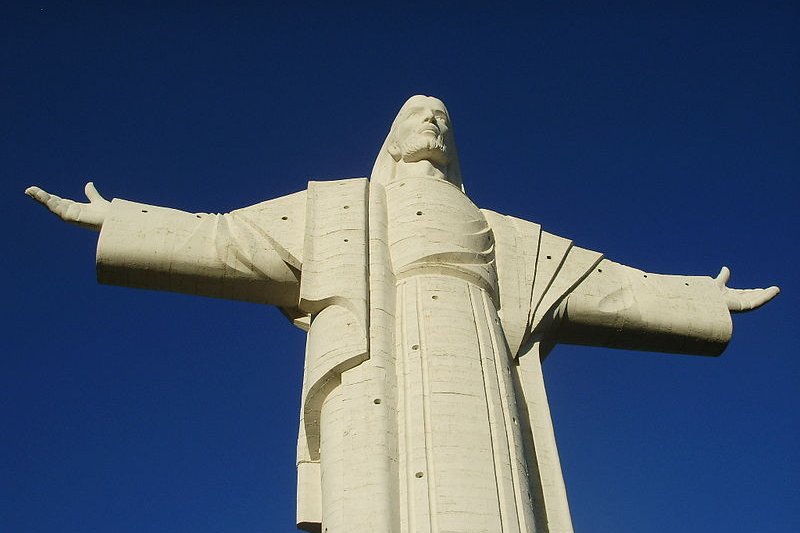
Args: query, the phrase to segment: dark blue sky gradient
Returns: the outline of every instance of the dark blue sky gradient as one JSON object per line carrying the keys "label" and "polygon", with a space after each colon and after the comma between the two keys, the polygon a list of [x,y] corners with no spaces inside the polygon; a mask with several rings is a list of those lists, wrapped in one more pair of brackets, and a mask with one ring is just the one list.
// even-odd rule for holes
{"label": "dark blue sky gradient", "polygon": [[88,178],[106,195],[196,211],[222,212],[304,189],[308,180],[366,176],[398,107],[415,92],[440,96],[453,116],[467,192],[478,205],[530,220],[620,262],[654,272],[715,275],[724,263],[732,268],[732,287],[780,285],[784,293],[759,312],[735,317],[734,341],[720,359],[560,346],[546,360],[545,373],[575,526],[579,532],[784,532],[800,530],[800,475],[797,197],[800,172],[800,9],[796,2],[644,3],[527,3],[525,8],[480,6],[469,2],[398,3],[395,7],[335,7],[324,3],[106,4],[45,2],[7,2],[0,10],[0,157],[9,252],[1,263],[9,297],[1,312],[7,339],[0,366],[0,532],[294,532],[294,457],[305,336],[273,309],[241,303],[96,285],[94,270],[95,234],[61,223],[21,193],[31,183],[76,200]]}

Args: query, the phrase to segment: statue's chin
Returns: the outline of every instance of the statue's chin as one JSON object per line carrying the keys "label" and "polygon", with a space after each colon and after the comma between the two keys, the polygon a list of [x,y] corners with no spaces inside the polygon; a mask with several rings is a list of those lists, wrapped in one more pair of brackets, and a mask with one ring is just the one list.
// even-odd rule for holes
{"label": "statue's chin", "polygon": [[407,163],[414,163],[424,161],[428,161],[438,166],[446,166],[448,163],[448,159],[441,154],[433,153],[427,154],[416,154],[412,157],[404,157],[403,161]]}
{"label": "statue's chin", "polygon": [[404,162],[413,163],[427,160],[437,165],[447,165],[449,162],[449,158],[444,148],[438,145],[436,146],[426,146],[404,151],[402,158]]}

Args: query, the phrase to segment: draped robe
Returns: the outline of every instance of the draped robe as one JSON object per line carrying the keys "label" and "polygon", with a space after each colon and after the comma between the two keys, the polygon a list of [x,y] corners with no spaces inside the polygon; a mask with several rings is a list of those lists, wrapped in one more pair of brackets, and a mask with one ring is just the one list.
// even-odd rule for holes
{"label": "draped robe", "polygon": [[709,355],[721,354],[731,335],[731,320],[720,290],[709,277],[653,275],[603,259],[602,255],[542,230],[538,224],[477,208],[460,189],[445,181],[411,177],[384,186],[361,179],[309,183],[308,190],[221,215],[190,213],[115,199],[101,231],[97,253],[98,280],[107,283],[274,304],[296,325],[308,331],[298,442],[298,527],[309,531],[346,532],[571,532],[572,528],[541,371],[541,361],[554,344],[560,342]]}

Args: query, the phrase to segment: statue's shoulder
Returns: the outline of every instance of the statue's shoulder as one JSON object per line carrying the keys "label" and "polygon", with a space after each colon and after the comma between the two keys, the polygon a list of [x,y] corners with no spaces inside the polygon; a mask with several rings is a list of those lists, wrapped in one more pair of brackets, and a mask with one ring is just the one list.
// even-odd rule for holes
{"label": "statue's shoulder", "polygon": [[512,354],[517,354],[527,334],[531,309],[531,296],[534,283],[541,232],[541,225],[514,217],[505,215],[486,209],[481,209],[483,214],[492,230],[495,246],[495,264],[497,269],[500,301],[500,312],[503,329]]}
{"label": "statue's shoulder", "polygon": [[572,240],[544,231],[541,224],[483,209],[483,213],[492,229],[495,241],[495,255],[500,287],[500,295],[504,327],[512,350],[519,348],[527,337],[539,327],[546,316],[602,259],[602,253],[575,246]]}
{"label": "statue's shoulder", "polygon": [[509,215],[502,214],[488,209],[480,209],[493,229],[497,226],[499,232],[503,232],[507,231],[524,232],[536,234],[541,231],[541,225],[537,223]]}

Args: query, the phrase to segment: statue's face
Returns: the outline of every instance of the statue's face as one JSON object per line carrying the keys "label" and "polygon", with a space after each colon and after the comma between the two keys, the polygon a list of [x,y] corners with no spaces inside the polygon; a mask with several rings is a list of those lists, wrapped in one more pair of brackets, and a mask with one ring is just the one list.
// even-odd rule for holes
{"label": "statue's face", "polygon": [[450,135],[450,126],[448,113],[443,103],[434,97],[416,96],[409,99],[400,111],[392,129],[391,135],[393,141],[390,146],[390,151],[396,160],[401,159],[406,162],[415,162],[425,160],[442,165],[447,165],[449,161],[448,151]]}

